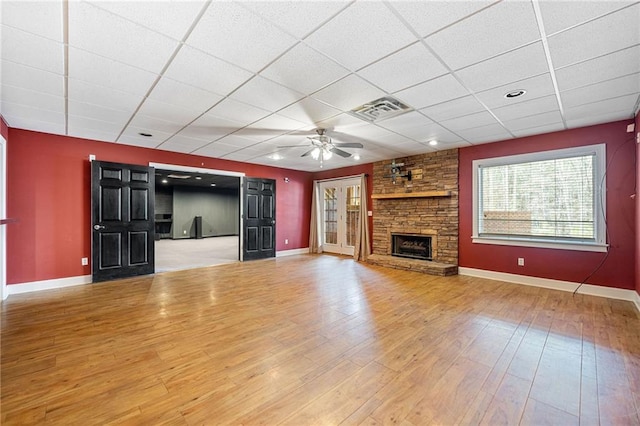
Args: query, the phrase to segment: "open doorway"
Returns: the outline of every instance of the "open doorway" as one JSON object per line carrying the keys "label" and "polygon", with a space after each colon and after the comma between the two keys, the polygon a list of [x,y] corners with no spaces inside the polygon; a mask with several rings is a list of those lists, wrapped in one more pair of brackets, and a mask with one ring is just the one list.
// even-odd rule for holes
{"label": "open doorway", "polygon": [[155,271],[160,272],[209,266],[240,261],[240,212],[241,206],[240,175],[233,173],[229,175],[217,174],[213,171],[165,165],[155,165],[155,257]]}

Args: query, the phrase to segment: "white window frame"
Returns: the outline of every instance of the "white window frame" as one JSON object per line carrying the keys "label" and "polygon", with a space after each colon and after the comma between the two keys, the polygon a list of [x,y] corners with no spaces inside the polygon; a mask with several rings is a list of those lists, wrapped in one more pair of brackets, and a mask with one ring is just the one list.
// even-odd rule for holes
{"label": "white window frame", "polygon": [[[608,248],[606,224],[606,144],[601,144],[507,156],[474,160],[472,164],[473,208],[473,222],[472,243],[545,248],[584,251],[606,252]],[[479,235],[479,207],[480,171],[482,167],[498,166],[581,156],[595,155],[594,166],[594,233],[595,237],[593,241],[573,241],[566,239],[556,239],[545,237],[538,238],[534,237],[512,236],[491,236]]]}

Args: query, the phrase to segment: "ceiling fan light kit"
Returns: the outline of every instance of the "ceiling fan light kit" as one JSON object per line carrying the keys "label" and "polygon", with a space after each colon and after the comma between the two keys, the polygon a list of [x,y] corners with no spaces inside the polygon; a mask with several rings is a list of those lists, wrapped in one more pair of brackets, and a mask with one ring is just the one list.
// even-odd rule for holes
{"label": "ceiling fan light kit", "polygon": [[[318,129],[316,129],[317,136],[311,136],[307,137],[311,143],[311,149],[303,153],[301,157],[311,156],[315,160],[319,160],[321,169],[323,166],[323,162],[332,158],[334,153],[343,158],[348,158],[352,156],[352,154],[339,148],[363,148],[363,143],[351,142],[346,143],[334,142],[332,138],[326,134],[326,130],[321,128]],[[277,148],[297,148],[305,146],[303,145],[295,145],[291,146],[280,146]],[[356,156],[359,160],[359,155]]]}

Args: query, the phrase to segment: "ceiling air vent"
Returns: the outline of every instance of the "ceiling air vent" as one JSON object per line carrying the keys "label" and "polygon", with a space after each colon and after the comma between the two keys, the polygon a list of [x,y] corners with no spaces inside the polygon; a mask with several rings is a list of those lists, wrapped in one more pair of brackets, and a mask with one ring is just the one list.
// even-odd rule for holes
{"label": "ceiling air vent", "polygon": [[387,96],[365,104],[350,111],[351,114],[361,119],[371,122],[375,122],[383,120],[411,111],[413,109],[394,98]]}

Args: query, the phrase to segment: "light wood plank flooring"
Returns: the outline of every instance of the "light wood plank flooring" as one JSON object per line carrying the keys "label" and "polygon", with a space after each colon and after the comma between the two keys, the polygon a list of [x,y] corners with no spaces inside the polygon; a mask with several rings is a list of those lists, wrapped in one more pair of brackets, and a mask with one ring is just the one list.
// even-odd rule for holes
{"label": "light wood plank flooring", "polygon": [[632,303],[467,277],[437,277],[367,265],[346,258],[327,255],[305,255],[158,274],[153,276],[12,296],[2,304],[1,363],[1,424],[50,424],[73,425],[110,424],[358,425],[399,424],[575,425],[640,424],[640,319]]}

